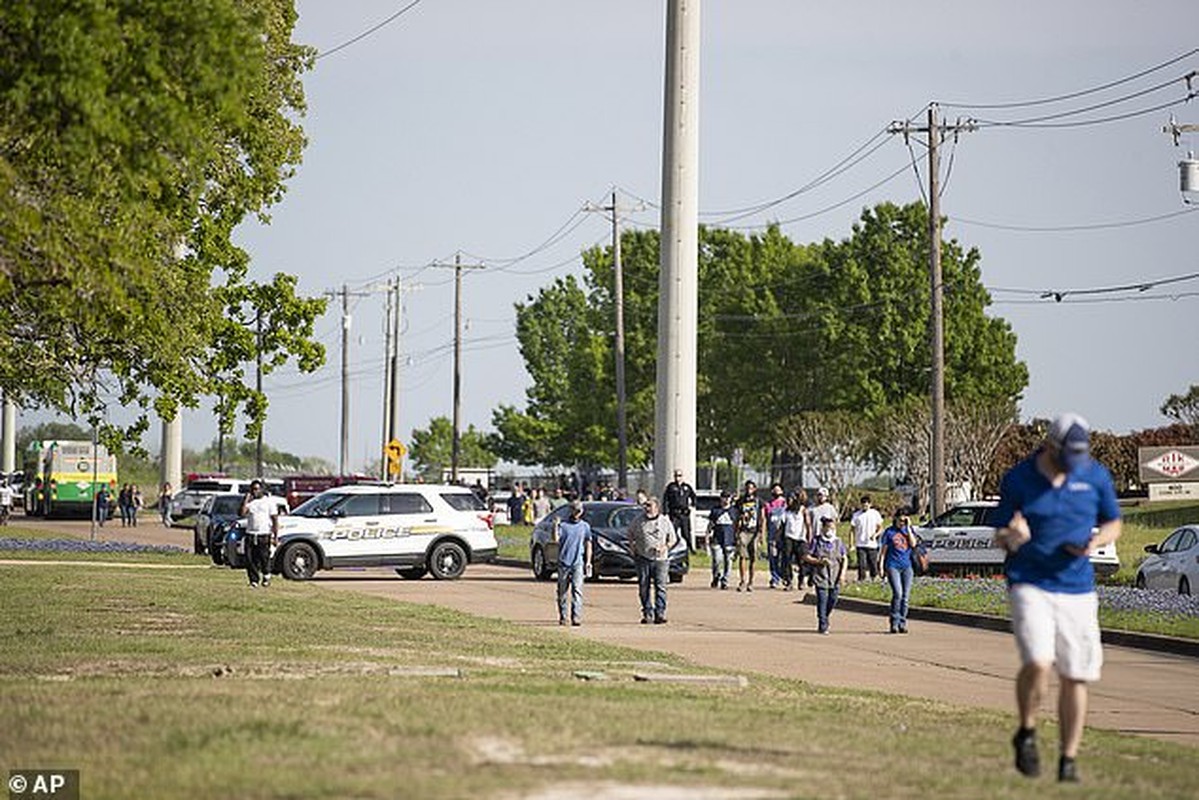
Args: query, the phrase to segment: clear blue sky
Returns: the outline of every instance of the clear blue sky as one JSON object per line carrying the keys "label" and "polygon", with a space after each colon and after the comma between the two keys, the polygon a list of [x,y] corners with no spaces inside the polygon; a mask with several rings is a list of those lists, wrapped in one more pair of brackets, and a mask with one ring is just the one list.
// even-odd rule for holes
{"label": "clear blue sky", "polygon": [[[395,270],[418,289],[405,297],[403,431],[451,411],[452,273],[422,266],[462,251],[490,266],[465,280],[464,420],[486,430],[497,403],[522,403],[528,380],[515,341],[513,305],[558,276],[579,272],[579,250],[608,239],[607,222],[591,214],[557,244],[505,269],[504,261],[541,245],[588,200],[600,200],[612,185],[654,201],[659,198],[665,2],[646,0],[507,0],[424,0],[398,20],[350,47],[321,59],[306,78],[308,150],[269,226],[245,225],[239,235],[261,277],[280,269],[300,275],[302,291],[318,293],[347,282],[356,289]],[[797,3],[792,0],[705,0],[701,78],[701,211],[735,208],[782,196],[830,167],[893,120],[911,115],[931,100],[979,104],[1038,99],[1115,81],[1199,47],[1194,3],[1032,2]],[[984,284],[993,287],[1044,290],[1105,287],[1199,272],[1199,213],[1143,225],[1093,231],[1013,232],[964,222],[1050,228],[1132,220],[1183,211],[1175,163],[1186,153],[1160,131],[1172,112],[1165,110],[1111,124],[1059,129],[989,128],[962,137],[943,197],[947,236],[981,249]],[[1122,431],[1164,423],[1157,409],[1167,395],[1199,381],[1199,295],[1180,298],[1075,304],[997,302],[991,312],[1010,320],[1032,377],[1021,410],[1025,418],[1075,408],[1100,428]],[[313,377],[272,376],[267,441],[292,452],[338,459],[340,315],[331,312],[316,328],[329,349],[328,365]],[[377,454],[382,405],[383,297],[358,300],[353,317],[351,463],[356,467]],[[737,225],[792,219],[842,202],[900,169],[911,157],[897,136],[870,157],[828,184]],[[300,1],[297,39],[325,51],[406,6],[407,0]],[[845,237],[864,205],[919,197],[911,168],[836,210],[782,226],[796,242]],[[1071,102],[1006,110],[944,110],[948,114],[1015,120],[1109,100],[1199,69],[1198,55],[1134,82]],[[1163,90],[1063,122],[1133,111],[1186,96],[1181,80]],[[210,408],[185,414],[185,443],[200,447],[216,435]],[[1147,292],[1140,297],[1199,292],[1199,280]],[[1174,110],[1180,121],[1199,122],[1199,99]],[[995,292],[995,301],[1034,300],[1036,296]],[[633,216],[641,225],[657,224],[653,210]]]}

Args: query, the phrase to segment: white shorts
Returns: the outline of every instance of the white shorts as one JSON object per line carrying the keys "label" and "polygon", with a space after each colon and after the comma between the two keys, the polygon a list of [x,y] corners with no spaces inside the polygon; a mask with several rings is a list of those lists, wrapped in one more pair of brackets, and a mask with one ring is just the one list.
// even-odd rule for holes
{"label": "white shorts", "polygon": [[1022,663],[1056,664],[1058,675],[1071,680],[1092,682],[1099,680],[1103,658],[1098,617],[1098,598],[1095,592],[1076,594],[1050,592],[1029,584],[1017,584],[1008,589],[1013,628]]}

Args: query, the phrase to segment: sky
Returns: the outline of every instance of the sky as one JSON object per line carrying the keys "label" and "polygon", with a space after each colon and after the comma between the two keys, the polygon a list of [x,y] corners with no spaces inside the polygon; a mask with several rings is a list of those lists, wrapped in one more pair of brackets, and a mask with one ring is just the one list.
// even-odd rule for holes
{"label": "sky", "polygon": [[[464,277],[463,422],[488,431],[498,403],[523,404],[528,381],[515,339],[514,306],[560,275],[581,274],[580,251],[610,241],[604,215],[576,213],[618,187],[623,202],[660,200],[665,0],[422,0],[393,22],[342,50],[321,57],[306,78],[305,158],[267,225],[247,221],[237,232],[259,278],[281,270],[299,275],[301,292],[317,294],[347,285],[365,293],[396,274],[404,281],[401,418],[403,435],[452,410],[453,271],[428,265],[455,257],[485,265]],[[957,107],[1030,101],[1084,90],[1130,77],[1199,47],[1192,3],[1042,2],[796,2],[792,0],[706,0],[701,8],[700,221],[718,225],[716,212],[772,200],[805,185],[887,127],[937,101],[948,119],[1021,120],[1102,103],[1173,80],[1170,85],[1124,102],[1055,121],[1072,122],[1138,111],[1186,97],[1182,75],[1199,68],[1199,53],[1125,84],[1067,101],[1006,109]],[[989,311],[1010,321],[1031,377],[1020,408],[1024,419],[1073,408],[1099,428],[1122,432],[1167,423],[1158,410],[1165,398],[1199,382],[1199,280],[1180,281],[1138,293],[1076,295],[1062,303],[1040,300],[1039,292],[1112,287],[1199,273],[1199,214],[1189,214],[1179,191],[1177,163],[1199,140],[1195,133],[1176,146],[1161,129],[1171,115],[1199,124],[1199,98],[1188,104],[1108,123],[1061,128],[984,126],[943,148],[945,237],[980,249],[983,281],[996,301]],[[758,229],[773,220],[797,243],[847,237],[862,209],[883,201],[906,203],[921,197],[903,137],[883,135],[879,149],[832,181],[758,215],[728,224]],[[316,330],[328,349],[327,365],[311,377],[284,370],[266,381],[271,406],[265,437],[273,447],[338,463],[340,414],[340,308],[334,302]],[[384,297],[377,293],[353,299],[350,467],[378,458],[383,401]],[[326,52],[410,4],[411,0],[300,0],[296,39]],[[184,414],[184,444],[202,448],[216,436],[210,406]],[[657,226],[657,212],[652,207],[629,215],[631,226]],[[1146,224],[1080,229],[1175,214]],[[922,182],[927,180],[923,149],[916,150]],[[566,234],[542,248],[568,222]]]}

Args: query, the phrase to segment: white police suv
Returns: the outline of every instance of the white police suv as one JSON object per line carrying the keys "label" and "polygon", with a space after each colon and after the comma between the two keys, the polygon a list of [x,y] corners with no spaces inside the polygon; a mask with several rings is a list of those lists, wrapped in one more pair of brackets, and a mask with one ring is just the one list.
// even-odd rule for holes
{"label": "white police suv", "polygon": [[444,485],[394,484],[386,485],[349,485],[330,489],[306,501],[279,520],[279,534],[272,570],[291,580],[309,580],[317,570],[341,567],[392,566],[403,579],[418,579],[429,573],[439,580],[460,578],[469,563],[494,560],[497,550],[491,516],[482,502],[466,487]]}

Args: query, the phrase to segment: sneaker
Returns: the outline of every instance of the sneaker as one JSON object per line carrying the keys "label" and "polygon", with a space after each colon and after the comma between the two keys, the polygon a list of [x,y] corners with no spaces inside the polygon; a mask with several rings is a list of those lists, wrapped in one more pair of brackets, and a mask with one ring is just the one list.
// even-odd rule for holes
{"label": "sneaker", "polygon": [[722,590],[726,590],[728,589],[728,585],[727,581],[721,579],[719,587]]}
{"label": "sneaker", "polygon": [[269,576],[262,578],[262,586],[265,587],[269,586],[270,582],[270,578]]}
{"label": "sneaker", "polygon": [[778,583],[776,580],[772,578],[769,582],[768,587],[771,589],[775,589],[778,587]]}
{"label": "sneaker", "polygon": [[752,583],[746,585],[746,592],[753,592],[753,587]]}
{"label": "sneaker", "polygon": [[577,627],[582,625],[581,620],[577,619],[574,619],[571,621],[571,625]]}
{"label": "sneaker", "polygon": [[1064,756],[1061,756],[1059,760],[1058,773],[1058,781],[1075,783],[1079,782],[1079,778],[1075,759]]}
{"label": "sneaker", "polygon": [[790,583],[784,583],[782,587],[783,591],[785,592],[789,592],[793,589]]}
{"label": "sneaker", "polygon": [[897,634],[901,631],[897,626],[893,625],[888,629],[888,634]]}
{"label": "sneaker", "polygon": [[737,592],[741,592],[745,590],[745,585],[744,583],[740,583],[737,588]]}
{"label": "sneaker", "polygon": [[567,623],[565,618],[560,617],[558,621],[559,626],[565,626]]}
{"label": "sneaker", "polygon": [[652,618],[648,616],[643,616],[640,621],[640,624],[649,624],[652,622]]}
{"label": "sneaker", "polygon": [[258,588],[259,585],[258,582],[251,581],[249,584],[250,588]]}
{"label": "sneaker", "polygon": [[710,588],[717,588],[720,582],[718,577],[714,577],[711,579]]}
{"label": "sneaker", "polygon": [[1013,738],[1012,742],[1015,753],[1015,767],[1022,774],[1029,777],[1034,777],[1040,774],[1039,753],[1037,748],[1035,731],[1019,729]]}
{"label": "sneaker", "polygon": [[901,624],[898,629],[899,634],[907,634],[908,630],[906,624]]}
{"label": "sneaker", "polygon": [[666,624],[668,621],[665,616],[659,616],[654,619],[654,624]]}

